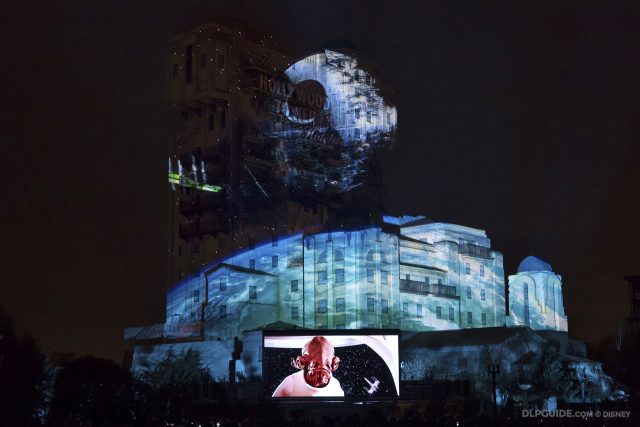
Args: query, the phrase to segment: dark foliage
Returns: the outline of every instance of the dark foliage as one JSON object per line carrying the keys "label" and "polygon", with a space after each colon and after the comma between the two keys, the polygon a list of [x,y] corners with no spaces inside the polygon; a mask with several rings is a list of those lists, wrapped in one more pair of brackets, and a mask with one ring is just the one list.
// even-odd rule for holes
{"label": "dark foliage", "polygon": [[41,420],[44,414],[44,391],[46,384],[45,356],[38,348],[32,338],[28,336],[22,337],[17,336],[12,318],[0,307],[0,423],[9,426],[30,426],[41,425]]}
{"label": "dark foliage", "polygon": [[176,418],[180,418],[184,415],[185,409],[191,401],[199,398],[197,391],[200,384],[207,384],[213,381],[208,371],[203,364],[201,353],[193,349],[189,349],[178,353],[170,350],[165,354],[164,358],[143,374],[141,378],[142,384],[139,385],[140,397],[145,400],[141,405],[145,410],[147,419],[157,421],[168,421]]}
{"label": "dark foliage", "polygon": [[49,416],[49,425],[53,427],[93,425],[91,426],[129,426],[138,425],[136,413],[137,402],[133,379],[128,371],[110,360],[97,358],[90,356],[85,356],[65,363],[60,367],[56,378]]}

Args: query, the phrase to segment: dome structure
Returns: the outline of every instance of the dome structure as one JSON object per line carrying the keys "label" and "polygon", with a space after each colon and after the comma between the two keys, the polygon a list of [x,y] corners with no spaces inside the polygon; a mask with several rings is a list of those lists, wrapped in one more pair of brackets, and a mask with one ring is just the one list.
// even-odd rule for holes
{"label": "dome structure", "polygon": [[518,269],[518,273],[529,272],[537,272],[544,271],[553,272],[552,268],[550,264],[537,257],[533,256],[528,256],[519,264]]}

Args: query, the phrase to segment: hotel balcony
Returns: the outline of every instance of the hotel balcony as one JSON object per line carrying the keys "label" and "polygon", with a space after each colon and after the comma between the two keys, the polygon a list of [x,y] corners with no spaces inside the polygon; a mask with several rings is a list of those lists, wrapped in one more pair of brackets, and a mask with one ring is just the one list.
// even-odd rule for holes
{"label": "hotel balcony", "polygon": [[462,254],[467,255],[478,258],[487,259],[492,259],[491,250],[490,248],[485,247],[469,243],[459,244],[459,253]]}

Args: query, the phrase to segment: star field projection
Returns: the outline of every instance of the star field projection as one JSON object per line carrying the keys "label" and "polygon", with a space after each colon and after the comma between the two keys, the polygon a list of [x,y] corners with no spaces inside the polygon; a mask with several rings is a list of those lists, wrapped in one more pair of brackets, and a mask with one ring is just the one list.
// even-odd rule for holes
{"label": "star field projection", "polygon": [[[398,396],[391,372],[380,356],[366,344],[341,347],[335,347],[335,355],[340,358],[340,364],[338,368],[333,374],[339,381],[346,397],[366,398],[370,397],[379,398],[390,398]],[[280,383],[288,376],[299,371],[291,365],[291,360],[300,355],[300,349],[276,348],[264,348],[263,355],[263,365],[264,389],[265,395],[271,396]],[[376,387],[371,388],[374,383]]]}

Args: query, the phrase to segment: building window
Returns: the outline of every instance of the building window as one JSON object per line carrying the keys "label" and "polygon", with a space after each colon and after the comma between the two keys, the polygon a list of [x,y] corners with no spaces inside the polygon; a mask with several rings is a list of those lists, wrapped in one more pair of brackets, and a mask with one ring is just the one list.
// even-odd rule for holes
{"label": "building window", "polygon": [[335,282],[338,283],[344,283],[344,269],[340,268],[335,270]]}
{"label": "building window", "polygon": [[465,265],[465,272],[467,275],[471,274],[471,267],[469,262],[466,262]]}
{"label": "building window", "polygon": [[428,285],[429,285],[429,279],[430,281],[429,277],[425,277],[425,284]]}
{"label": "building window", "polygon": [[249,262],[249,268],[251,269],[255,269],[256,265],[256,263],[255,259],[250,259]]}
{"label": "building window", "polygon": [[320,264],[328,262],[327,261],[327,252],[326,250],[322,252],[321,252],[318,258],[318,261],[316,261]]}
{"label": "building window", "polygon": [[367,310],[370,312],[374,312],[375,310],[375,302],[374,298],[367,298]]}
{"label": "building window", "polygon": [[481,321],[483,326],[486,326],[487,324],[487,317],[486,313],[482,313],[481,316]]}
{"label": "building window", "polygon": [[336,327],[336,329],[345,329],[345,325],[343,324],[337,324]]}
{"label": "building window", "polygon": [[442,319],[442,308],[441,306],[437,306],[436,309],[436,318],[438,319]]}
{"label": "building window", "polygon": [[361,132],[360,128],[355,128],[355,139],[359,140],[361,136]]}
{"label": "building window", "polygon": [[472,297],[472,290],[470,286],[468,286],[466,290],[466,293],[467,299],[471,299]]}
{"label": "building window", "polygon": [[440,285],[442,285],[442,279],[440,278],[437,279],[437,284]]}
{"label": "building window", "polygon": [[480,267],[480,276],[483,277],[484,277],[485,273],[485,268],[483,264],[481,264]]}
{"label": "building window", "polygon": [[257,299],[257,287],[255,286],[250,286],[249,289],[249,298],[254,300]]}
{"label": "building window", "polygon": [[227,308],[226,304],[221,304],[219,308],[219,312],[220,318],[225,318],[227,313]]}
{"label": "building window", "polygon": [[485,289],[481,289],[481,300],[484,300],[482,301],[486,300],[486,294]]}
{"label": "building window", "polygon": [[207,64],[207,59],[205,54],[202,54],[200,57],[200,64],[201,68],[206,68]]}
{"label": "building window", "polygon": [[405,274],[405,280],[409,281],[410,279],[410,274]]}
{"label": "building window", "polygon": [[318,278],[317,283],[320,285],[326,284],[327,282],[327,272],[325,271],[318,271]]}
{"label": "building window", "polygon": [[355,119],[358,120],[360,119],[360,109],[358,108],[356,108],[354,112],[355,116]]}
{"label": "building window", "polygon": [[221,127],[224,128],[226,127],[226,109],[223,109],[221,112]]}
{"label": "building window", "polygon": [[381,309],[382,313],[388,313],[388,300],[386,299],[382,299],[381,302]]}
{"label": "building window", "polygon": [[450,321],[454,321],[454,309],[453,307],[449,307],[449,319]]}
{"label": "building window", "polygon": [[226,240],[224,236],[219,236],[218,239],[218,249],[224,249],[226,245]]}
{"label": "building window", "polygon": [[368,268],[367,271],[367,280],[369,283],[373,283],[374,281],[374,269],[372,268]]}
{"label": "building window", "polygon": [[345,310],[345,298],[339,297],[341,298],[336,298],[336,306],[335,311],[338,312],[344,312]]}
{"label": "building window", "polygon": [[325,299],[323,299],[318,301],[318,313],[327,313],[327,300]]}
{"label": "building window", "polygon": [[213,131],[215,128],[215,115],[212,111],[210,114],[209,112],[208,123],[208,129],[209,131]]}
{"label": "building window", "polygon": [[272,247],[274,247],[278,246],[278,238],[277,236],[273,236],[272,239]]}
{"label": "building window", "polygon": [[408,316],[408,303],[403,303],[403,314],[404,316]]}
{"label": "building window", "polygon": [[220,291],[225,291],[227,288],[227,278],[226,276],[222,276],[219,280],[219,287]]}
{"label": "building window", "polygon": [[224,55],[220,54],[218,54],[218,65],[219,69],[224,69],[225,63],[225,59]]}
{"label": "building window", "polygon": [[194,303],[198,303],[199,301],[199,290],[195,290],[193,293],[193,299]]}
{"label": "building window", "polygon": [[298,280],[291,280],[291,292],[297,292],[298,290]]}
{"label": "building window", "polygon": [[344,261],[344,255],[343,251],[339,250],[335,250],[334,253],[334,261],[339,262]]}
{"label": "building window", "polygon": [[186,76],[185,74],[186,83],[191,83],[192,81],[192,74],[193,46],[189,44],[186,48],[185,56],[186,66]]}
{"label": "building window", "polygon": [[382,270],[381,273],[381,284],[384,285],[388,285],[388,271]]}
{"label": "building window", "polygon": [[298,319],[299,317],[299,310],[297,306],[292,306],[291,309],[291,318],[294,319]]}
{"label": "building window", "polygon": [[372,119],[371,113],[372,112],[368,111],[366,113],[366,119],[368,123],[371,123],[371,117]]}
{"label": "building window", "polygon": [[473,322],[473,319],[472,312],[467,312],[467,322],[470,326]]}
{"label": "building window", "polygon": [[422,308],[423,308],[421,304],[417,304],[416,314],[418,318],[423,316]]}
{"label": "building window", "polygon": [[273,257],[272,255],[272,266],[273,268],[277,268],[278,266],[278,255],[274,255]]}

